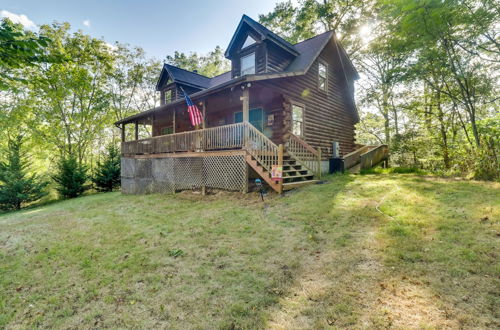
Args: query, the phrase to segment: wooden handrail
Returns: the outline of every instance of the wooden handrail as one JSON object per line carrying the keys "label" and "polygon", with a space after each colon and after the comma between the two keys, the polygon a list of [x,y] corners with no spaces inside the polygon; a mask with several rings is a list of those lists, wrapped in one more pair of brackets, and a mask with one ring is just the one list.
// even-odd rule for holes
{"label": "wooden handrail", "polygon": [[278,164],[278,146],[273,142],[266,136],[251,124],[247,122],[244,123],[245,129],[244,136],[245,140],[244,147],[259,163],[265,169],[270,172],[272,170],[272,166]]}
{"label": "wooden handrail", "polygon": [[308,169],[312,172],[319,178],[321,177],[321,149],[316,150],[306,142],[300,138],[295,135],[291,133],[287,142],[286,141],[287,148],[287,152],[297,160],[300,164]]}
{"label": "wooden handrail", "polygon": [[295,140],[310,152],[316,155],[316,156],[318,155],[318,151],[316,150],[306,142],[299,137],[292,133],[290,133],[290,138]]}

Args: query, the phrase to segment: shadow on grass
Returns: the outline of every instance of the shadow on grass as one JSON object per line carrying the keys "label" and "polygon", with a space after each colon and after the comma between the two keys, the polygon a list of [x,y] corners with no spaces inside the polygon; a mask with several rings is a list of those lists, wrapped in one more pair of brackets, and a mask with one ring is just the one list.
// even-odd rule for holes
{"label": "shadow on grass", "polygon": [[442,315],[435,315],[435,319],[441,319],[441,326],[474,327],[493,327],[498,324],[498,297],[500,293],[498,265],[498,225],[500,198],[499,187],[491,183],[420,177],[408,177],[398,182],[400,192],[381,209],[388,214],[389,219],[382,228],[381,236],[386,243],[383,249],[385,263],[389,268],[393,267],[392,277],[401,283],[412,281],[411,285],[419,290],[427,291],[428,297],[433,300]]}

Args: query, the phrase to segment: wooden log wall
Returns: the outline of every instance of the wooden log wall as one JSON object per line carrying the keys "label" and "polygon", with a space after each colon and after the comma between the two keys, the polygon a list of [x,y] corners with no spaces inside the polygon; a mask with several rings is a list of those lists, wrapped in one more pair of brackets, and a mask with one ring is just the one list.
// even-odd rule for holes
{"label": "wooden log wall", "polygon": [[[256,83],[260,86],[278,91],[284,95],[283,114],[283,140],[287,140],[286,132],[291,131],[291,102],[296,102],[304,105],[304,140],[316,148],[321,148],[324,161],[332,156],[332,141],[339,141],[341,155],[349,153],[355,149],[355,130],[356,118],[353,97],[348,88],[346,81],[334,43],[331,41],[322,52],[306,74],[302,76],[274,79]],[[328,63],[328,91],[323,91],[318,88],[318,60]]]}

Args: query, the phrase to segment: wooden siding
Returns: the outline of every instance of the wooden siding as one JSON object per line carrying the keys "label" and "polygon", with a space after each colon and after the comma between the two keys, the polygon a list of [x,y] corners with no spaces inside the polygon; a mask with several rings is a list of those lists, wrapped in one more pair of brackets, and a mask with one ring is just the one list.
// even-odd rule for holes
{"label": "wooden siding", "polygon": [[[170,83],[169,85],[165,86],[165,88],[161,90],[160,95],[161,99],[160,100],[160,105],[164,105],[165,103],[165,93],[169,90],[173,91],[172,92],[172,101],[174,101],[183,97],[182,91],[180,89],[179,84],[175,83]],[[182,88],[187,92],[185,93],[191,94],[199,91],[202,89],[199,89],[187,86],[182,85]]]}
{"label": "wooden siding", "polygon": [[286,69],[293,59],[292,55],[275,45],[271,43],[266,43],[267,55],[267,72],[281,72]]}
{"label": "wooden siding", "polygon": [[[356,118],[354,105],[347,87],[346,79],[342,70],[336,48],[332,40],[320,54],[309,69],[308,73],[302,76],[274,79],[256,83],[260,86],[276,90],[283,93],[285,100],[283,108],[284,125],[283,123],[284,139],[288,139],[287,132],[291,131],[291,119],[290,102],[296,102],[304,105],[304,140],[315,148],[321,147],[324,160],[332,157],[332,141],[339,141],[341,154],[347,154],[355,149],[355,128]],[[318,59],[328,63],[328,91],[323,91],[318,88]]]}

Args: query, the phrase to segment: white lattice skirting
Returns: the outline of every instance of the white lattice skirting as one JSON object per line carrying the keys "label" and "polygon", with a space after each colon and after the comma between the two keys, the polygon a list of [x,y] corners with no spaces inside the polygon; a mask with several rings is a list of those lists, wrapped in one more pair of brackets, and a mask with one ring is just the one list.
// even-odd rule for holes
{"label": "white lattice skirting", "polygon": [[246,189],[247,171],[247,165],[243,155],[220,155],[216,156],[184,157],[146,158],[134,158],[122,157],[121,164],[121,175],[122,193],[127,194],[170,193],[181,190],[198,189],[203,187],[227,190],[232,191],[243,191]]}

